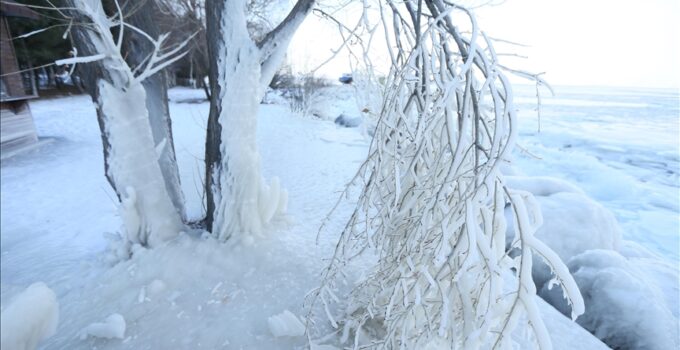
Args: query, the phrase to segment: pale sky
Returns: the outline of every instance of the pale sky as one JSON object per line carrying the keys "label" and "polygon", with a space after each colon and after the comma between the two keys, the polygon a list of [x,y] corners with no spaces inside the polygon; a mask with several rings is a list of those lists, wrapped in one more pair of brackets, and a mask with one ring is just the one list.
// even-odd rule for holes
{"label": "pale sky", "polygon": [[527,44],[532,48],[521,50],[529,57],[527,65],[535,71],[545,71],[547,79],[555,84],[572,85],[634,86],[653,87],[680,87],[680,0],[648,0],[642,1],[620,0],[509,0],[501,5],[476,10],[480,24],[490,35]]}
{"label": "pale sky", "polygon": [[[499,5],[480,8],[475,10],[481,29],[491,36],[526,44],[529,48],[511,48],[515,52],[529,57],[520,61],[510,58],[500,58],[502,62],[535,72],[546,72],[545,78],[553,85],[584,85],[673,88],[680,88],[680,0],[508,0]],[[296,64],[310,69],[330,55],[330,50],[338,45],[337,29],[312,15],[296,35],[291,50],[291,57]],[[337,76],[349,70],[346,59],[339,59],[322,69],[322,73]],[[502,51],[510,52],[507,47],[498,47]]]}

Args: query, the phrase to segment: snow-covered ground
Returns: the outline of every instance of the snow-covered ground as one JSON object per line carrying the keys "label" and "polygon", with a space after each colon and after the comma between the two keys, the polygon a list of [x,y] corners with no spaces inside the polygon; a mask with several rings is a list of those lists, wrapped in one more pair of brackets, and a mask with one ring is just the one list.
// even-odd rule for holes
{"label": "snow-covered ground", "polygon": [[[42,344],[45,349],[127,348],[132,349],[281,349],[300,348],[305,344],[294,316],[305,318],[304,295],[318,285],[320,273],[331,253],[344,220],[335,219],[315,243],[319,225],[366,154],[369,140],[362,128],[339,128],[331,121],[292,114],[286,105],[261,105],[258,136],[265,177],[278,176],[289,193],[289,217],[277,221],[264,237],[250,246],[231,247],[209,239],[185,235],[163,248],[136,252],[133,259],[113,265],[106,259],[107,241],[102,234],[119,232],[115,195],[104,178],[101,144],[94,107],[85,95],[36,101],[31,104],[39,135],[49,141],[37,150],[2,161],[0,241],[2,311],[30,284],[41,281],[54,291],[59,305],[57,333]],[[541,133],[536,133],[536,121],[531,110],[523,113],[520,142],[526,151],[516,153],[516,167],[527,175],[550,175],[574,183],[615,214],[623,229],[623,237],[649,249],[653,262],[677,267],[679,238],[678,201],[678,93],[651,91],[558,89],[559,97],[543,100]],[[175,145],[190,218],[202,216],[201,182],[204,133],[208,106],[199,90],[173,89],[170,94]],[[556,348],[603,349],[599,341],[546,305],[540,304]],[[672,299],[677,297],[677,273],[658,277]],[[355,105],[339,103],[325,110],[334,115]],[[530,109],[529,94],[519,99],[521,109]],[[673,311],[677,328],[677,302]],[[339,94],[348,99],[347,90]]]}

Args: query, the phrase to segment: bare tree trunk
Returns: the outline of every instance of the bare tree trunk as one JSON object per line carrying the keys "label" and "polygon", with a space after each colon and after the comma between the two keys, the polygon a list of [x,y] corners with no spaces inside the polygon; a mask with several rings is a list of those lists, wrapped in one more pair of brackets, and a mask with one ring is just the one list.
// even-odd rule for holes
{"label": "bare tree trunk", "polygon": [[206,0],[206,36],[208,44],[209,68],[208,74],[209,80],[209,90],[210,108],[206,134],[205,157],[205,178],[206,212],[205,224],[208,231],[213,232],[214,211],[215,207],[214,190],[217,185],[214,176],[221,160],[220,143],[221,126],[217,120],[222,111],[222,105],[219,97],[221,94],[221,85],[217,83],[219,77],[218,68],[220,61],[217,56],[221,49],[221,45],[224,45],[222,35],[220,23],[225,4],[224,1],[216,1]]}
{"label": "bare tree trunk", "polygon": [[245,16],[246,0],[208,0],[206,4],[208,49],[210,61],[210,71],[211,105],[206,138],[206,194],[207,202],[206,227],[221,239],[226,240],[235,234],[242,235],[257,233],[277,212],[285,210],[287,194],[279,189],[277,179],[270,184],[265,183],[260,173],[259,156],[256,143],[257,112],[266,88],[282,61],[293,34],[313,7],[314,0],[300,0],[283,22],[260,42],[254,42],[249,35]]}

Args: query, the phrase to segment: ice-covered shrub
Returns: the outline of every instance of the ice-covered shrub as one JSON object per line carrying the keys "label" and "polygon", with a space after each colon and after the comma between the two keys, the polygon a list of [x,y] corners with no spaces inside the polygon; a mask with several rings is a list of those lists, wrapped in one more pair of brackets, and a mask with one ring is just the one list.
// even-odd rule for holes
{"label": "ice-covered shrub", "polygon": [[33,284],[13,299],[10,303],[2,312],[0,318],[0,348],[10,350],[34,350],[39,342],[55,334],[59,318],[59,307],[55,293],[42,282],[38,282]]}
{"label": "ice-covered shrub", "polygon": [[[321,305],[332,327],[337,328],[343,342],[350,342],[354,348],[418,349],[435,344],[443,348],[483,349],[513,347],[511,334],[519,324],[528,330],[527,343],[544,349],[551,348],[551,340],[539,313],[531,274],[534,255],[538,256],[550,266],[574,308],[573,318],[582,312],[583,303],[575,283],[556,253],[534,236],[542,221],[536,200],[528,191],[515,191],[505,186],[499,167],[514,145],[517,129],[512,87],[498,65],[492,41],[479,31],[473,14],[460,6],[438,1],[388,1],[390,8],[383,14],[382,23],[393,23],[401,32],[387,38],[396,41],[398,49],[391,53],[392,68],[387,78],[377,114],[377,125],[368,156],[345,193],[352,198],[359,192],[355,208],[342,232],[321,286],[311,297]],[[360,256],[372,264],[347,295],[338,294],[337,280],[343,280],[343,270]],[[519,251],[516,255],[508,254],[505,244],[507,222],[512,220],[517,233],[511,243],[511,251]],[[507,203],[512,210],[509,220],[503,214]],[[370,32],[380,26],[366,23],[364,30]],[[415,12],[422,4],[425,12]]]}
{"label": "ice-covered shrub", "polygon": [[290,107],[293,112],[297,112],[306,115],[310,114],[310,108],[314,105],[315,99],[321,89],[332,84],[324,78],[316,77],[312,74],[307,74],[297,79],[297,81],[292,87],[288,88],[288,92],[287,96],[289,100]]}

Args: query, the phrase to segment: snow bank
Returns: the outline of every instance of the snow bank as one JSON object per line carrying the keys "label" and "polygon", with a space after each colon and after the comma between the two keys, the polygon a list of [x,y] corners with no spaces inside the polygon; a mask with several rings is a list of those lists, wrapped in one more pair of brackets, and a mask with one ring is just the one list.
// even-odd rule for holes
{"label": "snow bank", "polygon": [[[675,349],[680,347],[678,336],[678,320],[671,312],[661,290],[648,280],[635,265],[616,252],[608,250],[591,250],[572,258],[567,264],[583,295],[586,307],[585,313],[577,319],[577,322],[611,347],[617,349]],[[563,313],[568,314],[569,310],[558,287],[550,289],[547,283],[541,290],[539,294]]]}
{"label": "snow bank", "polygon": [[34,350],[39,342],[55,334],[59,317],[59,307],[55,293],[42,282],[38,282],[31,285],[24,291],[14,298],[6,309],[2,311],[0,319],[0,348],[10,350]]}
{"label": "snow bank", "polygon": [[272,334],[276,337],[284,337],[288,336],[291,337],[300,336],[304,335],[305,331],[305,327],[295,315],[289,311],[285,310],[280,314],[269,317],[268,322],[269,328]]}
{"label": "snow bank", "polygon": [[100,338],[112,339],[113,338],[123,339],[126,328],[126,323],[124,318],[119,314],[115,313],[107,317],[104,322],[99,322],[93,323],[82,330],[81,339],[85,339],[89,336]]}

